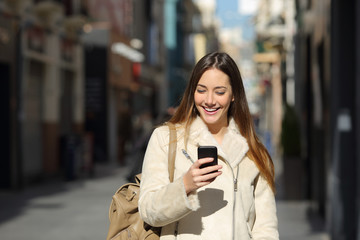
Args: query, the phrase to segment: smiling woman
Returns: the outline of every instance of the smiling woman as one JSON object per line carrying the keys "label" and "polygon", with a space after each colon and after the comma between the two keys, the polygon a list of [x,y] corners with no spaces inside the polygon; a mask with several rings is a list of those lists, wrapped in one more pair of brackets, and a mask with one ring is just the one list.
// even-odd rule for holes
{"label": "smiling woman", "polygon": [[[170,183],[168,172],[168,158],[169,144],[168,139],[169,131],[167,126],[161,126],[155,129],[149,141],[143,163],[139,203],[139,213],[143,220],[151,226],[162,227],[161,239],[176,239],[177,235],[182,239],[278,239],[276,208],[274,193],[274,172],[272,160],[267,151],[256,135],[249,109],[241,76],[238,67],[231,57],[225,53],[214,52],[203,56],[195,66],[181,102],[173,117],[168,121],[175,124],[178,134],[174,176],[174,181]],[[212,146],[217,148],[217,164],[204,167],[202,165],[212,162],[214,157],[198,157],[198,150],[200,146]]]}

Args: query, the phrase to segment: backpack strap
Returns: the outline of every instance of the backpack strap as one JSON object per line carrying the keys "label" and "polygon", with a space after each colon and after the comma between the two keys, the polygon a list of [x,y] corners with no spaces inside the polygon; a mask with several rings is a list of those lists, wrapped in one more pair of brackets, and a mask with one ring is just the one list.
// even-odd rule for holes
{"label": "backpack strap", "polygon": [[168,161],[168,166],[169,176],[170,182],[173,182],[174,176],[175,160],[177,144],[176,128],[175,125],[169,122],[167,124],[169,127],[170,132],[169,137],[169,142]]}

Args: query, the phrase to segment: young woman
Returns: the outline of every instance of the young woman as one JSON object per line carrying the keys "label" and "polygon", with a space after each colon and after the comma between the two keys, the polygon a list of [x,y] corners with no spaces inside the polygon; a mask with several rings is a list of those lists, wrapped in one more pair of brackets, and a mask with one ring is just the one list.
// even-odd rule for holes
{"label": "young woman", "polygon": [[[148,144],[143,165],[139,204],[139,211],[143,220],[152,226],[162,226],[161,239],[227,239],[278,239],[276,208],[274,194],[275,190],[274,181],[274,169],[272,161],[267,151],[256,135],[247,102],[241,76],[236,64],[228,54],[216,52],[204,56],[195,66],[181,102],[170,122],[175,124],[177,129],[177,147],[174,176],[174,181],[169,183],[168,164],[169,128],[164,125],[155,129]],[[218,151],[218,165],[200,168],[202,164],[211,162],[212,158],[197,159],[197,147],[207,145],[216,146]]]}

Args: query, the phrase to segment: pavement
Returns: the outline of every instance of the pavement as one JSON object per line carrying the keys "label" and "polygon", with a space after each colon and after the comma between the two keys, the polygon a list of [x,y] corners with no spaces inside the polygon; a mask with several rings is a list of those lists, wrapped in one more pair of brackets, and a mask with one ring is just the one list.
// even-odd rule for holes
{"label": "pavement", "polygon": [[[54,180],[28,187],[21,191],[14,191],[8,192],[0,191],[0,240],[18,240],[22,239],[33,240],[46,240],[50,239],[55,240],[73,239],[80,240],[97,240],[106,238],[108,227],[108,211],[111,197],[118,187],[127,182],[126,175],[128,171],[126,167],[113,167],[109,165],[96,165],[94,176],[72,181]],[[306,201],[289,201],[278,199],[277,204],[280,239],[285,240],[328,240],[330,239],[323,229],[321,219],[309,218],[308,208],[310,203]],[[317,222],[317,227],[314,229],[314,222]]]}

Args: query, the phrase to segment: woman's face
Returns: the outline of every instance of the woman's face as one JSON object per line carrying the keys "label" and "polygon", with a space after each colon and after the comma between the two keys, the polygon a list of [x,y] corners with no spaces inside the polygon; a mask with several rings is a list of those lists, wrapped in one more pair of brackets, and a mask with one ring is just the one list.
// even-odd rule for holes
{"label": "woman's face", "polygon": [[232,88],[231,88],[229,76],[217,69],[213,68],[208,70],[204,72],[199,81],[194,94],[194,99],[196,108],[200,114],[200,116],[209,128],[210,129],[217,129],[228,126],[228,121],[227,117],[230,104],[233,100]]}

